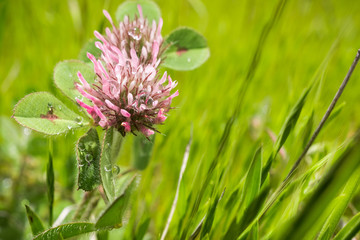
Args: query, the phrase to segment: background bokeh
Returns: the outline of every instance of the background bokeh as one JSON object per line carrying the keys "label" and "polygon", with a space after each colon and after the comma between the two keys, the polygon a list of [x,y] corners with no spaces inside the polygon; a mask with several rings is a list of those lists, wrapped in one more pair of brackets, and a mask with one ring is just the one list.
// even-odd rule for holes
{"label": "background bokeh", "polygon": [[[170,239],[176,235],[176,227],[184,211],[187,193],[196,187],[196,181],[203,178],[215,152],[227,119],[231,116],[241,84],[244,80],[256,47],[261,31],[273,13],[278,1],[248,0],[210,1],[202,0],[184,0],[172,1],[158,0],[164,21],[163,36],[167,35],[178,26],[189,26],[199,31],[207,38],[212,57],[198,69],[188,72],[169,71],[173,79],[177,79],[180,96],[174,99],[173,104],[177,108],[170,113],[165,125],[159,128],[163,135],[157,135],[154,153],[149,166],[142,174],[138,193],[137,210],[139,218],[145,214],[151,218],[149,233],[156,237],[161,233],[174,196],[183,154],[193,127],[193,143],[177,210],[169,232]],[[37,91],[49,91],[67,103],[53,83],[53,70],[57,62],[67,59],[76,59],[83,44],[92,37],[94,30],[102,31],[108,24],[102,13],[102,9],[107,9],[113,17],[117,7],[123,1],[49,0],[0,0],[0,203],[0,239],[14,239],[29,238],[30,231],[23,204],[30,204],[42,218],[47,219],[47,204],[45,173],[48,150],[48,138],[19,126],[11,117],[14,105],[25,95]],[[281,171],[279,179],[284,177],[299,153],[301,141],[301,129],[313,111],[315,124],[319,122],[347,71],[360,45],[360,2],[352,0],[290,0],[285,7],[283,14],[270,33],[263,50],[257,71],[246,93],[242,110],[236,120],[227,149],[221,159],[221,168],[231,167],[226,176],[227,190],[236,186],[249,163],[249,157],[260,140],[266,147],[271,148],[272,141],[263,128],[278,134],[286,116],[305,88],[315,79],[316,83],[300,117],[298,127],[285,146],[288,156],[288,162],[279,163]],[[74,145],[81,133],[71,132],[63,136],[56,137],[54,141],[55,187],[55,217],[66,206],[70,205],[80,198],[81,192],[76,191],[75,181],[77,172]],[[356,70],[339,103],[344,104],[340,113],[326,127],[317,140],[328,151],[335,149],[358,127],[360,120],[360,69]],[[130,164],[132,152],[131,143],[133,137],[127,137],[118,160],[120,168]]]}

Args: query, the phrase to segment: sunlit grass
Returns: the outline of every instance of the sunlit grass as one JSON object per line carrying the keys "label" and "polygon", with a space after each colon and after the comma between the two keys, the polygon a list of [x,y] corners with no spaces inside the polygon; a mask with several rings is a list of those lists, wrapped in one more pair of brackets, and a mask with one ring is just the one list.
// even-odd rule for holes
{"label": "sunlit grass", "polygon": [[[188,238],[219,195],[226,188],[223,198],[219,201],[209,239],[217,239],[225,235],[234,217],[240,217],[235,206],[229,203],[233,192],[238,188],[238,198],[243,190],[244,178],[257,148],[263,146],[263,165],[271,153],[274,144],[269,135],[270,131],[278,135],[286,117],[303,92],[311,83],[315,82],[295,127],[284,146],[286,157],[277,156],[270,172],[270,192],[274,191],[287,174],[303,149],[304,129],[308,120],[313,113],[312,130],[316,127],[345,75],[359,47],[360,31],[360,4],[354,1],[307,1],[298,0],[287,2],[282,15],[271,30],[261,52],[261,57],[253,78],[246,91],[240,112],[236,116],[226,145],[206,189],[198,211],[194,216],[189,232]],[[209,167],[216,154],[226,123],[233,113],[240,89],[245,79],[262,30],[273,14],[278,1],[211,1],[189,0],[185,1],[158,1],[164,20],[163,34],[167,35],[174,28],[184,25],[198,30],[207,38],[211,53],[209,60],[200,68],[190,72],[169,71],[173,79],[178,80],[180,95],[172,104],[178,107],[170,113],[166,125],[159,127],[163,135],[158,135],[152,159],[147,169],[141,173],[141,177],[127,228],[113,231],[110,236],[125,232],[128,237],[149,217],[148,236],[156,240],[164,229],[175,193],[183,155],[193,127],[193,141],[187,166],[181,186],[178,204],[167,235],[169,239],[180,238],[188,218],[182,221],[184,214],[189,214],[195,197],[206,178]],[[29,136],[18,126],[10,119],[12,108],[24,95],[37,91],[50,91],[60,98],[59,92],[54,86],[52,76],[56,63],[62,60],[77,58],[82,45],[92,36],[95,29],[102,30],[106,24],[101,9],[106,8],[112,15],[120,1],[85,1],[69,0],[65,1],[4,1],[0,3],[0,102],[1,123],[0,152],[1,165],[0,208],[2,212],[1,231],[16,232],[27,238],[30,233],[23,203],[30,204],[44,220],[48,218],[45,176],[48,152],[46,139],[34,132]],[[295,190],[280,204],[268,212],[260,222],[259,238],[264,239],[289,218],[295,215],[336,159],[344,150],[344,144],[356,131],[360,119],[359,72],[358,68],[338,104],[345,103],[338,115],[323,129],[301,167],[300,173],[304,173],[328,155],[329,161],[320,170],[310,175],[299,190]],[[54,218],[68,205],[81,198],[81,192],[75,190],[76,167],[74,145],[81,132],[54,138],[55,193]],[[126,138],[117,164],[121,167],[131,164],[132,137]],[[347,222],[360,208],[358,193],[346,211],[342,221]]]}

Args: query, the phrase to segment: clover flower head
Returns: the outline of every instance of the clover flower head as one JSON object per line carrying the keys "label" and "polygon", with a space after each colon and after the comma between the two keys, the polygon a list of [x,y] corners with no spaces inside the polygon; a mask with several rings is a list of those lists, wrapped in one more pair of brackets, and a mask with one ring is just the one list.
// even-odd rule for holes
{"label": "clover flower head", "polygon": [[162,19],[157,24],[154,19],[151,26],[147,18],[144,18],[140,5],[138,5],[139,17],[137,15],[134,20],[130,21],[129,17],[125,16],[123,21],[116,26],[113,21],[108,12],[104,11],[104,15],[111,23],[112,29],[106,28],[106,35],[102,35],[96,30],[94,34],[98,40],[95,44],[101,51],[101,55],[98,59],[90,53],[86,54],[93,64],[96,76],[96,80],[94,84],[90,85],[79,71],[78,76],[80,83],[75,83],[75,87],[83,96],[91,101],[93,105],[88,105],[79,99],[76,99],[77,103],[87,111],[92,117],[95,123],[106,129],[114,126],[124,136],[129,132],[134,132],[139,131],[147,137],[153,134],[156,130],[154,124],[162,124],[166,118],[166,114],[171,108],[171,102],[174,97],[178,96],[178,91],[172,94],[170,93],[177,85],[166,72],[161,76],[158,71],[158,67],[162,60],[161,56],[163,51],[163,40],[161,35]]}

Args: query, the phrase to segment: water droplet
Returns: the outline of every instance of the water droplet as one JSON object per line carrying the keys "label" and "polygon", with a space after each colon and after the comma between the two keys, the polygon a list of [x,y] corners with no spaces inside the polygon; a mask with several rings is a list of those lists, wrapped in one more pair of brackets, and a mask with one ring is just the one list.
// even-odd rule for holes
{"label": "water droplet", "polygon": [[110,148],[110,143],[107,143],[106,146],[108,148]]}
{"label": "water droplet", "polygon": [[67,127],[70,131],[72,128],[72,126],[68,125]]}
{"label": "water droplet", "polygon": [[23,133],[24,131],[24,135],[29,136],[31,133],[31,129],[27,128],[24,128]]}
{"label": "water droplet", "polygon": [[79,151],[80,149],[80,155],[84,150],[85,152],[85,145],[81,142],[79,142],[78,147]]}
{"label": "water droplet", "polygon": [[191,62],[191,59],[189,58],[187,58],[187,62]]}
{"label": "water droplet", "polygon": [[134,28],[129,30],[128,33],[129,36],[135,40],[138,41],[142,38],[142,36],[139,28],[135,27]]}
{"label": "water droplet", "polygon": [[83,118],[79,116],[75,118],[75,122],[79,125],[82,126],[83,125],[82,120],[83,122]]}
{"label": "water droplet", "polygon": [[116,165],[114,165],[113,168],[113,174],[118,175],[120,172],[120,167]]}
{"label": "water droplet", "polygon": [[60,105],[59,104],[58,108],[61,112],[62,109],[62,106]]}
{"label": "water droplet", "polygon": [[77,100],[83,101],[83,96],[78,96],[74,98]]}
{"label": "water droplet", "polygon": [[112,168],[110,164],[109,164],[105,166],[104,169],[107,173],[108,172],[112,171]]}
{"label": "water droplet", "polygon": [[90,165],[90,163],[93,159],[93,156],[90,154],[86,154],[85,157],[85,161],[87,161]]}

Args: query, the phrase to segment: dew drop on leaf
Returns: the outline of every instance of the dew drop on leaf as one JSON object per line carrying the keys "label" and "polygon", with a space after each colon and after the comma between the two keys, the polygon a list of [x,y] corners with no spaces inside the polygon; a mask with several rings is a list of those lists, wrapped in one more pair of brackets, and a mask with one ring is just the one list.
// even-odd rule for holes
{"label": "dew drop on leaf", "polygon": [[120,167],[116,165],[114,165],[113,168],[113,173],[117,175],[120,173]]}
{"label": "dew drop on leaf", "polygon": [[85,160],[89,163],[93,160],[93,156],[90,154],[86,154],[85,156]]}
{"label": "dew drop on leaf", "polygon": [[78,125],[82,126],[83,124],[83,118],[79,116],[75,118],[75,121]]}
{"label": "dew drop on leaf", "polygon": [[104,168],[106,172],[108,172],[112,171],[112,168],[110,164],[109,164],[104,167]]}

